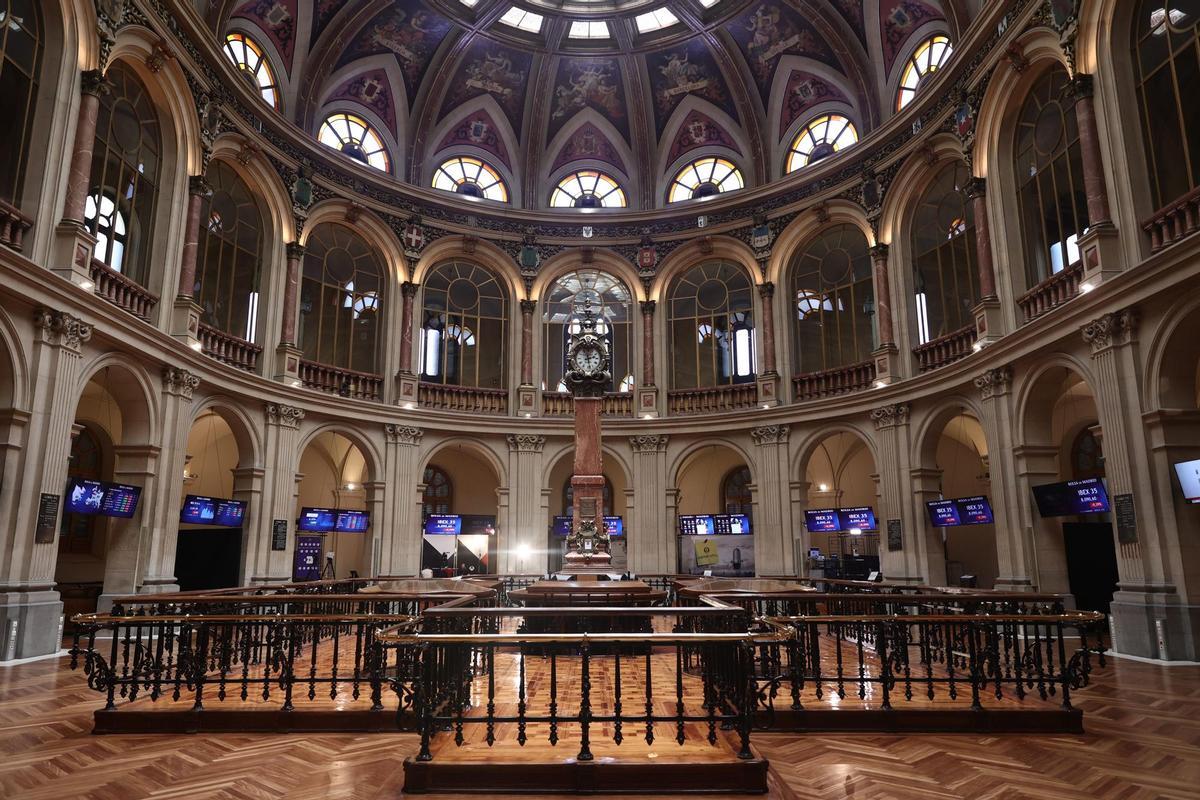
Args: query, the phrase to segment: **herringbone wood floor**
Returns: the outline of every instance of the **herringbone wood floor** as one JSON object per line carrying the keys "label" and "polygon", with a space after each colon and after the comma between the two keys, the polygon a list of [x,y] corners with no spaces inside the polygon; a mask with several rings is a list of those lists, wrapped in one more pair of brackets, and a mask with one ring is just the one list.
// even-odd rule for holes
{"label": "herringbone wood floor", "polygon": [[[771,761],[772,795],[782,798],[853,798],[859,800],[934,800],[957,798],[988,800],[1050,799],[1195,800],[1200,797],[1200,667],[1166,669],[1118,660],[1095,674],[1093,685],[1075,695],[1075,704],[1084,709],[1088,732],[1082,736],[913,736],[754,734],[755,749]],[[399,797],[403,781],[402,760],[417,750],[413,734],[346,735],[90,736],[91,718],[99,699],[61,659],[0,670],[0,798],[7,800],[273,800],[373,800]]]}

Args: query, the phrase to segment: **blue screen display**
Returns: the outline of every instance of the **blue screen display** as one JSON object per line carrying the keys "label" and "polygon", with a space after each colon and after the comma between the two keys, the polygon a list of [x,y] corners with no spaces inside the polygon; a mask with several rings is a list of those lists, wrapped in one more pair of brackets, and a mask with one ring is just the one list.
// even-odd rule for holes
{"label": "blue screen display", "polygon": [[1042,517],[1069,516],[1079,514],[1100,513],[1109,512],[1109,500],[1103,481],[1097,478],[1079,480],[1038,486],[1032,489],[1039,512]]}
{"label": "blue screen display", "polygon": [[750,521],[748,516],[744,514],[723,514],[712,516],[714,531],[717,535],[749,535],[751,531]]}
{"label": "blue screen display", "polygon": [[623,521],[622,517],[616,516],[604,516],[604,522],[606,533],[611,537],[618,537],[624,535]]}
{"label": "blue screen display", "polygon": [[838,509],[841,525],[841,530],[846,531],[856,530],[867,531],[877,530],[877,524],[874,512],[872,507],[864,507],[844,508]]}
{"label": "blue screen display", "polygon": [[935,527],[952,527],[966,525],[990,524],[994,521],[991,507],[987,496],[975,496],[971,497],[948,500],[930,501],[926,503],[931,524]]}
{"label": "blue screen display", "polygon": [[215,525],[234,528],[242,527],[245,516],[246,506],[245,501],[227,500],[220,500],[216,501]]}
{"label": "blue screen display", "polygon": [[457,535],[461,532],[462,522],[461,518],[457,515],[435,515],[427,516],[424,528],[424,533],[431,535]]}
{"label": "blue screen display", "polygon": [[841,530],[841,518],[837,509],[805,510],[805,524],[808,532],[837,532]]}
{"label": "blue screen display", "polygon": [[320,532],[329,532],[334,530],[335,518],[335,511],[329,508],[305,507],[301,512],[297,527],[299,531]]}
{"label": "blue screen display", "polygon": [[135,515],[142,488],[129,485],[108,483],[81,479],[70,479],[66,491],[66,511],[70,513],[85,514],[95,514],[112,517],[131,518]]}
{"label": "blue screen display", "polygon": [[335,532],[358,533],[365,532],[369,527],[369,513],[365,511],[345,510],[339,510],[336,515]]}
{"label": "blue screen display", "polygon": [[188,524],[215,524],[216,514],[216,500],[210,497],[191,495],[186,495],[180,514],[180,522]]}
{"label": "blue screen display", "polygon": [[680,515],[678,518],[678,527],[680,535],[687,535],[710,536],[714,534],[714,521],[712,515]]}
{"label": "blue screen display", "polygon": [[942,500],[940,501],[930,501],[926,504],[931,524],[935,527],[950,527],[962,525],[954,500]]}

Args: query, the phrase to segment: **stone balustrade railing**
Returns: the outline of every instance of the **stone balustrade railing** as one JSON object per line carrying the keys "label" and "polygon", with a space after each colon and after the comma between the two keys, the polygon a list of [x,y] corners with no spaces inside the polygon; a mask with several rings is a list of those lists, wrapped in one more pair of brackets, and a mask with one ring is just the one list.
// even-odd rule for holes
{"label": "stone balustrade railing", "polygon": [[258,360],[263,347],[221,331],[210,325],[200,323],[197,334],[202,353],[217,360],[243,370],[253,372],[257,370]]}
{"label": "stone balustrade railing", "polygon": [[299,378],[306,387],[346,397],[370,400],[379,400],[382,396],[382,376],[371,373],[365,373],[301,359],[299,365]]}
{"label": "stone balustrade railing", "polygon": [[23,246],[23,239],[26,232],[32,227],[33,221],[24,215],[14,206],[0,199],[0,244],[21,253]]}
{"label": "stone balustrade railing", "polygon": [[1200,225],[1200,188],[1196,188],[1157,212],[1143,223],[1143,229],[1151,236],[1151,251],[1156,252],[1194,233]]}
{"label": "stone balustrade railing", "polygon": [[672,415],[684,415],[722,412],[756,407],[758,401],[756,384],[751,383],[699,389],[678,390],[668,391],[668,413]]}
{"label": "stone balustrade railing", "polygon": [[[542,397],[542,416],[572,416],[574,412],[574,399],[569,393],[555,392],[543,392]],[[633,413],[633,399],[631,393],[608,393],[604,396],[601,408],[602,415],[613,417],[631,417]]]}
{"label": "stone balustrade railing", "polygon": [[1076,262],[1045,280],[1017,299],[1017,305],[1022,311],[1026,323],[1068,301],[1078,295],[1083,273],[1082,262]]}
{"label": "stone balustrade railing", "polygon": [[152,312],[158,302],[158,298],[136,282],[96,259],[91,261],[90,277],[94,285],[94,293],[118,307],[143,320],[149,320]]}
{"label": "stone balustrade railing", "polygon": [[874,362],[868,361],[826,370],[798,375],[793,378],[795,399],[800,401],[844,394],[865,390],[871,387],[876,377]]}
{"label": "stone balustrade railing", "polygon": [[507,414],[509,394],[507,390],[427,383],[423,382],[419,386],[418,397],[419,405],[423,408],[491,414]]}
{"label": "stone balustrade railing", "polygon": [[963,358],[972,353],[977,337],[976,325],[972,324],[914,348],[913,352],[918,361],[919,371],[924,372],[940,368]]}

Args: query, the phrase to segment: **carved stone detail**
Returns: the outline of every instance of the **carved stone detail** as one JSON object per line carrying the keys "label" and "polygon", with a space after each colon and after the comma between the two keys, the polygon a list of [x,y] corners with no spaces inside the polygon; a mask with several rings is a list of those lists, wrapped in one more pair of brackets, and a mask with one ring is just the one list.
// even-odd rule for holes
{"label": "carved stone detail", "polygon": [[165,391],[170,394],[178,395],[187,400],[192,400],[194,390],[200,385],[200,378],[187,370],[167,365],[163,370],[163,383]]}
{"label": "carved stone detail", "polygon": [[81,351],[81,345],[89,340],[93,332],[93,326],[68,313],[41,308],[35,311],[34,324],[44,341],[48,344],[60,346],[77,354]]}
{"label": "carved stone detail", "polygon": [[974,386],[980,390],[982,399],[986,400],[1007,393],[1011,385],[1012,379],[1012,369],[1008,365],[987,371],[974,379]]}
{"label": "carved stone detail", "polygon": [[870,412],[870,418],[874,423],[877,430],[890,428],[907,423],[911,406],[907,403],[897,403],[875,409]]}
{"label": "carved stone detail", "polygon": [[506,437],[510,451],[527,452],[542,452],[546,439],[544,435],[530,434],[508,434]]}
{"label": "carved stone detail", "polygon": [[757,445],[778,444],[787,444],[790,433],[790,425],[769,425],[754,428],[751,432],[752,439]]}
{"label": "carved stone detail", "polygon": [[419,444],[425,431],[417,427],[393,424],[385,424],[384,429],[386,438],[389,443],[411,446],[415,446]]}
{"label": "carved stone detail", "polygon": [[1081,333],[1085,342],[1091,345],[1093,355],[1110,347],[1131,343],[1136,335],[1138,316],[1136,310],[1132,307],[1104,315],[1083,327]]}
{"label": "carved stone detail", "polygon": [[670,438],[666,435],[647,434],[629,437],[629,441],[632,448],[635,453],[644,453],[665,452]]}
{"label": "carved stone detail", "polygon": [[269,424],[273,424],[292,429],[298,429],[300,421],[305,417],[305,410],[300,408],[284,404],[268,403],[265,408]]}

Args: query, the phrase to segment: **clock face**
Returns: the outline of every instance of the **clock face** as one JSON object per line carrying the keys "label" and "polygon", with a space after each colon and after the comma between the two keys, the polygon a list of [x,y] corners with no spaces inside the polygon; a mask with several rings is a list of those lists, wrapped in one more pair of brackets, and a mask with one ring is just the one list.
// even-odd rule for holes
{"label": "clock face", "polygon": [[602,365],[603,356],[599,349],[592,347],[582,347],[576,350],[573,358],[573,362],[575,369],[584,374],[594,374],[599,371]]}

